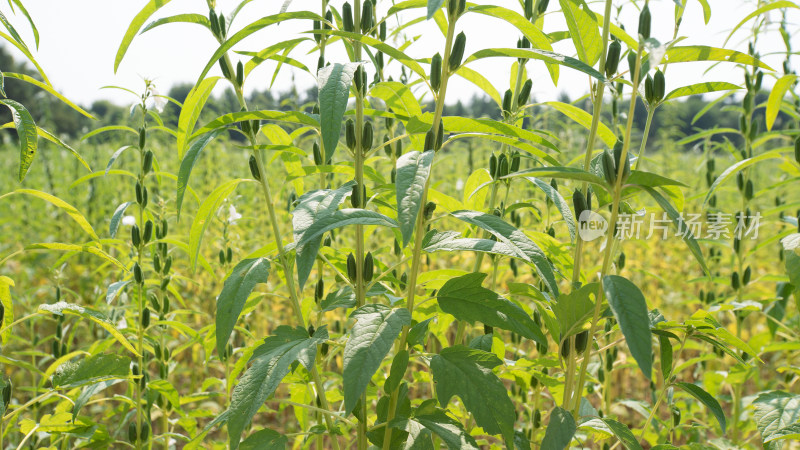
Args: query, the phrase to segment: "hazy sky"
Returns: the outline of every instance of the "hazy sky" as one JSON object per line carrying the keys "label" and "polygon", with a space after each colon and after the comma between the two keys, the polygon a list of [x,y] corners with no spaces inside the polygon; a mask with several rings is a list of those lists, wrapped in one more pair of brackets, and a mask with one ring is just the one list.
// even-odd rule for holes
{"label": "hazy sky", "polygon": [[[57,89],[74,101],[85,104],[104,97],[125,105],[136,99],[129,94],[101,88],[106,85],[118,85],[139,91],[144,77],[154,79],[161,92],[167,92],[170,86],[179,82],[194,82],[218,45],[209,32],[196,24],[168,24],[136,37],[117,73],[113,71],[114,58],[121,39],[131,20],[145,4],[146,0],[36,0],[24,2],[40,30],[41,41],[36,57]],[[721,46],[730,29],[754,9],[752,0],[710,0],[712,15],[708,25],[704,24],[701,6],[697,0],[688,0],[688,6],[679,34],[688,37],[681,45],[699,44]],[[476,14],[467,14],[458,22],[458,30],[467,30],[466,56],[483,47],[514,47],[519,36],[506,22]],[[533,94],[538,101],[555,100],[563,90],[574,98],[587,93],[587,77],[563,67],[558,86],[554,86],[541,61],[529,65],[528,73],[534,82]],[[707,73],[708,63],[687,63],[671,66],[667,78],[667,90],[701,81],[721,81],[742,82],[742,73],[731,65],[721,65]],[[271,26],[243,41],[234,49],[256,51],[289,37],[296,37],[312,27],[307,20],[294,20]],[[429,58],[443,47],[443,37],[432,20],[407,28],[408,37],[420,37],[405,51],[413,58]],[[674,0],[652,0],[652,36],[664,42],[672,37]],[[508,88],[512,58],[492,58],[469,65],[488,78],[501,93]],[[234,23],[235,31],[258,18],[278,13],[284,0],[254,0],[243,9]],[[190,12],[208,14],[205,0],[174,0],[159,11],[155,18]],[[316,84],[313,76],[298,69],[289,70],[285,67],[275,82],[273,89],[288,90],[293,75],[299,88],[303,89]],[[248,89],[268,88],[275,63],[264,63],[252,73],[247,83]],[[479,90],[471,84],[457,77],[448,90],[448,102],[469,98]],[[773,26],[773,32],[760,34],[758,49],[763,54],[784,50],[779,35]],[[621,20],[628,30],[636,30],[638,11],[632,4],[625,4]],[[316,56],[306,54],[313,44],[302,43],[293,54],[310,68],[316,68]],[[289,10],[320,10],[320,0],[294,0]],[[33,38],[21,15],[10,18],[32,48]],[[545,20],[546,31],[566,30],[558,14],[549,14]],[[346,61],[346,56],[339,42],[328,53],[329,61]],[[241,0],[218,0],[218,11],[229,12]],[[783,58],[779,56],[764,56],[763,60],[780,72]],[[728,43],[728,47],[747,51],[740,33]],[[521,12],[518,0],[497,0],[492,2]],[[571,42],[564,41],[555,46],[555,50],[571,55]],[[789,17],[795,28],[800,26],[800,15],[795,10]],[[602,12],[602,1],[589,2],[593,10]],[[385,11],[392,2],[379,0],[379,12]],[[558,9],[558,0],[551,0],[550,10]],[[338,9],[344,1],[331,0]],[[799,35],[794,38],[794,45],[800,48]],[[772,17],[778,21],[779,13],[773,12]],[[220,71],[215,64],[212,74]],[[773,82],[766,78],[765,87]]]}

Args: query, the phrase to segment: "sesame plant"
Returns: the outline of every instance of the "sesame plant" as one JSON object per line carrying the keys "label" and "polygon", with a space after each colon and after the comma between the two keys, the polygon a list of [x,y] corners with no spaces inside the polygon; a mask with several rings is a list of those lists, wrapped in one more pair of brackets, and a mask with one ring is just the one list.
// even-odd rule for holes
{"label": "sesame plant", "polygon": [[[748,48],[685,44],[684,15],[699,13],[707,25],[713,11],[709,2],[528,0],[496,5],[453,0],[328,0],[261,4],[258,17],[249,2],[196,1],[188,11],[164,15],[168,1],[149,0],[125,30],[113,64],[116,72],[139,35],[179,25],[201,27],[214,44],[185,99],[160,95],[150,79],[137,88],[115,87],[136,96],[126,123],[95,127],[80,142],[102,152],[92,163],[106,168],[73,176],[65,197],[19,186],[0,196],[4,208],[35,196],[71,225],[54,230],[41,222],[21,233],[26,241],[0,246],[1,364],[0,448],[486,448],[783,448],[800,436],[797,334],[798,239],[795,196],[798,158],[796,76],[791,70],[791,2],[759,2],[730,33],[752,24]],[[739,128],[706,129],[689,136],[656,135],[659,119],[687,97],[720,94],[694,120],[725,101],[741,118]],[[266,109],[247,94],[271,71],[272,80],[289,67],[315,85],[312,98]],[[77,155],[74,149],[26,119],[25,108],[1,91],[19,136],[21,183],[42,137]],[[455,81],[472,83],[496,104],[496,118],[451,114]],[[757,211],[766,220],[758,240],[741,237],[716,241],[696,231],[688,217],[693,208],[716,227],[750,227]],[[536,82],[559,84],[565,71],[582,77],[590,93],[578,102],[535,100]],[[743,85],[705,78],[680,86],[671,75],[687,63],[744,71]],[[656,210],[666,239],[655,249],[630,238],[630,220]],[[784,74],[779,76],[757,51],[759,33],[780,32],[785,44]],[[515,35],[507,47],[487,48],[468,21],[476,18]],[[508,85],[494,86],[477,68],[485,60],[508,68]],[[112,192],[110,204],[95,197],[73,202],[74,192],[85,186]],[[2,74],[40,87],[61,99],[28,52],[43,81],[21,74]],[[304,31],[265,41],[259,31],[300,23]],[[672,35],[655,35],[652,8],[673,21]],[[208,110],[214,90],[229,92],[228,111]],[[13,26],[0,14],[12,46],[28,51]],[[435,33],[437,46],[415,45],[419,33]],[[174,123],[162,114],[165,102],[180,110]],[[665,142],[678,140],[682,154],[668,155]],[[780,180],[765,165],[780,160]],[[27,14],[19,0],[11,0],[8,8]],[[682,263],[664,267],[658,261],[673,256]],[[604,223],[601,235],[591,235],[591,223]],[[114,147],[96,143],[100,136],[113,139]],[[679,157],[684,165],[673,169],[665,163]],[[775,79],[767,98],[758,95]]]}

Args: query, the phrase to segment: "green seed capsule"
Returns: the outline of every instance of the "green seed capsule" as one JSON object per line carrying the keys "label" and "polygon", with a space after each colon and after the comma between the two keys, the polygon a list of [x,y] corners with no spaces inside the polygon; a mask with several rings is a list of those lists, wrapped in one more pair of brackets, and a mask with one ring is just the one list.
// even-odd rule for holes
{"label": "green seed capsule", "polygon": [[216,36],[219,36],[219,29],[218,18],[214,10],[210,8],[209,15],[209,20],[211,28],[212,33]]}
{"label": "green seed capsule", "polygon": [[364,260],[364,269],[363,277],[364,281],[368,283],[372,280],[374,273],[374,263],[372,253],[368,252]]}
{"label": "green seed capsule", "polygon": [[226,36],[227,32],[226,20],[225,19],[224,14],[219,14],[218,20],[220,33],[223,38]]}
{"label": "green seed capsule", "polygon": [[512,100],[513,94],[510,89],[505,92],[502,105],[502,110],[503,116],[507,119],[510,117],[512,105]]}
{"label": "green seed capsule", "polygon": [[352,189],[351,190],[351,196],[350,200],[351,202],[351,206],[354,208],[359,208],[362,206],[360,200],[360,190],[359,190],[357,185],[353,185]]}
{"label": "green seed capsule", "polygon": [[533,16],[534,4],[534,0],[525,0],[524,6],[524,10],[525,18],[529,20],[531,20]]}
{"label": "green seed capsule", "polygon": [[616,168],[613,156],[607,152],[603,151],[602,161],[605,179],[607,183],[611,185],[615,185],[616,179]]}
{"label": "green seed capsule", "polygon": [[129,443],[134,444],[138,441],[138,435],[137,431],[136,424],[135,422],[131,422],[129,423],[128,432],[128,439]]}
{"label": "green seed capsule", "polygon": [[153,227],[153,222],[149,220],[145,223],[144,230],[142,236],[143,243],[146,244],[150,241],[152,237]]}
{"label": "green seed capsule", "polygon": [[425,206],[423,212],[423,216],[425,220],[430,220],[437,206],[435,202],[429,201]]}
{"label": "green seed capsule", "polygon": [[226,260],[224,250],[220,249],[218,254],[218,258],[220,265],[224,265],[226,264]]}
{"label": "green seed capsule", "polygon": [[220,58],[218,62],[224,77],[227,79],[232,79],[232,75],[228,66],[226,62],[223,58]]}
{"label": "green seed capsule", "polygon": [[549,3],[549,0],[538,0],[537,8],[537,12],[540,16],[541,15],[545,13]]}
{"label": "green seed capsule", "polygon": [[461,64],[465,48],[466,37],[463,31],[457,35],[448,62],[450,71],[455,71]]}
{"label": "green seed capsule", "polygon": [[144,149],[146,141],[146,130],[144,127],[140,127],[139,130],[139,147],[140,149]]}
{"label": "green seed capsule", "polygon": [[163,273],[169,273],[172,263],[172,257],[170,256],[166,258],[166,259],[163,266]]}
{"label": "green seed capsule", "polygon": [[368,0],[363,3],[362,9],[362,13],[360,19],[361,21],[360,26],[362,34],[367,34],[373,26],[373,5],[371,1]]}
{"label": "green seed capsule", "polygon": [[606,60],[605,73],[608,78],[610,78],[617,73],[618,66],[621,53],[621,44],[619,40],[615,39],[609,44]]}
{"label": "green seed capsule", "polygon": [[653,104],[655,100],[653,80],[648,74],[645,80],[645,98],[648,104]]}
{"label": "green seed capsule", "polygon": [[141,322],[143,327],[145,328],[149,327],[150,321],[150,310],[149,308],[145,308],[142,313],[142,315]]}
{"label": "green seed capsule", "polygon": [[641,12],[639,18],[638,34],[645,40],[650,38],[651,28],[651,15],[648,3],[646,3]]}
{"label": "green seed capsule", "polygon": [[572,349],[570,343],[570,339],[568,338],[562,342],[560,352],[562,358],[566,359],[570,354]]}
{"label": "green seed capsule", "polygon": [[496,178],[497,169],[497,165],[498,161],[496,156],[493,152],[490,158],[489,163],[489,171],[492,178]]}
{"label": "green seed capsule", "polygon": [[681,414],[680,409],[676,408],[678,407],[672,406],[672,411],[673,427],[677,427],[680,423],[681,419]]}
{"label": "green seed capsule", "polygon": [[385,20],[380,23],[379,30],[379,38],[381,41],[385,41],[387,36],[387,27],[386,22]]}
{"label": "green seed capsule", "polygon": [[149,149],[145,154],[143,159],[142,170],[143,174],[147,174],[152,170],[153,158],[153,152]]}
{"label": "green seed capsule", "polygon": [[534,411],[533,416],[533,427],[538,429],[541,425],[541,414],[539,410],[538,409]]}
{"label": "green seed capsule", "polygon": [[353,20],[352,8],[349,2],[345,2],[342,7],[342,18],[344,31],[349,32],[355,32],[355,26]]}
{"label": "green seed capsule", "polygon": [[[633,51],[632,50],[628,53],[627,57],[627,60],[631,79],[633,79],[633,77],[636,65],[637,59],[637,54]],[[640,77],[641,79],[641,75],[640,73]],[[620,90],[617,91],[620,92]]]}
{"label": "green seed capsule", "polygon": [[401,156],[402,156],[403,151],[402,144],[402,140],[398,140],[395,144],[395,157],[398,158]]}
{"label": "green seed capsule", "polygon": [[324,295],[324,282],[321,278],[317,283],[316,285],[315,292],[315,302],[318,303],[321,301]]}
{"label": "green seed capsule", "polygon": [[501,154],[498,163],[498,178],[506,177],[509,173],[509,164],[508,159],[505,154]]}
{"label": "green seed capsule", "polygon": [[751,268],[752,267],[748,266],[743,273],[742,280],[742,284],[745,286],[749,284],[751,277]]}
{"label": "green seed capsule", "polygon": [[254,179],[258,180],[260,182],[261,178],[257,162],[254,155],[249,156],[249,165],[251,173]]}
{"label": "green seed capsule", "polygon": [[169,297],[166,297],[165,295],[163,302],[163,308],[162,313],[165,314],[169,313],[170,309],[170,302]]}
{"label": "green seed capsule", "polygon": [[442,147],[443,141],[444,128],[443,127],[443,121],[440,121],[439,124],[434,143],[434,149],[438,151]]}
{"label": "green seed capsule", "polygon": [[442,65],[442,59],[440,54],[436,53],[431,59],[430,74],[430,83],[433,90],[438,93],[441,85]]}
{"label": "green seed capsule", "polygon": [[323,159],[320,148],[319,144],[315,141],[312,146],[314,163],[318,166],[323,164]]}
{"label": "green seed capsule", "polygon": [[148,440],[150,432],[150,426],[148,422],[144,422],[142,423],[141,432],[141,439],[144,443]]}
{"label": "green seed capsule", "polygon": [[516,151],[512,154],[511,159],[510,168],[510,172],[515,172],[519,171],[520,166],[521,162],[521,158],[520,153]]}
{"label": "green seed capsule", "polygon": [[665,78],[663,73],[660,69],[656,71],[653,80],[653,89],[654,97],[656,101],[660,101],[664,99],[665,93]]}
{"label": "green seed capsule", "polygon": [[232,260],[232,255],[233,257],[232,250],[230,247],[228,247],[226,253],[226,259],[229,264]]}
{"label": "green seed capsule", "polygon": [[352,152],[356,147],[356,135],[355,124],[352,119],[348,119],[345,124],[345,129],[346,143],[348,147]]}
{"label": "green seed capsule", "polygon": [[134,224],[131,229],[131,241],[133,246],[137,248],[140,246],[141,242],[141,237],[139,227],[135,224]]}
{"label": "green seed capsule", "polygon": [[426,135],[424,143],[424,150],[435,150],[435,141],[436,139],[433,130],[429,130],[426,134]]}
{"label": "green seed capsule", "polygon": [[138,263],[139,262],[135,262],[133,267],[134,279],[137,284],[142,284],[143,282],[143,274],[141,268]]}
{"label": "green seed capsule", "polygon": [[3,402],[6,409],[7,410],[9,404],[11,399],[12,391],[12,382],[9,378],[7,381],[6,379],[6,384],[2,392]]}
{"label": "green seed capsule", "polygon": [[[617,141],[614,147],[614,156],[615,166],[619,168],[622,155],[623,148],[623,144],[621,141]],[[626,157],[623,163],[623,167],[622,180],[623,182],[627,179],[630,174],[630,160]]]}
{"label": "green seed capsule", "polygon": [[243,64],[240,60],[237,64],[236,75],[236,85],[240,87],[242,87],[244,82],[244,69]]}
{"label": "green seed capsule", "polygon": [[738,272],[734,271],[732,274],[731,279],[731,286],[733,290],[738,290],[740,287],[740,283],[739,276]]}
{"label": "green seed capsule", "polygon": [[[363,153],[365,153],[372,149],[373,141],[373,127],[371,122],[367,121],[364,125],[362,133],[361,148]],[[367,3],[371,3],[368,0]]]}
{"label": "green seed capsule", "polygon": [[400,280],[400,288],[403,290],[405,290],[407,283],[408,275],[405,271],[401,276],[399,282]]}
{"label": "green seed capsule", "polygon": [[795,161],[799,164],[800,164],[800,134],[796,139],[795,141],[794,150]]}
{"label": "green seed capsule", "polygon": [[523,107],[529,100],[532,87],[532,80],[528,78],[523,85],[517,99],[517,103],[518,107]]}
{"label": "green seed capsule", "polygon": [[354,254],[350,253],[347,258],[347,275],[351,282],[355,283],[357,276],[357,268],[355,259]]}
{"label": "green seed capsule", "polygon": [[573,204],[576,218],[580,218],[584,211],[588,210],[585,197],[580,189],[576,189],[573,193]]}
{"label": "green seed capsule", "polygon": [[763,72],[759,70],[756,76],[756,82],[754,86],[754,90],[757,92],[760,91],[762,82],[763,80]]}
{"label": "green seed capsule", "polygon": [[619,256],[617,265],[620,270],[624,269],[626,260],[626,257],[624,253],[620,253],[620,256]]}
{"label": "green seed capsule", "polygon": [[143,190],[141,184],[137,181],[136,185],[135,186],[135,194],[137,203],[141,205],[144,201],[143,196]]}
{"label": "green seed capsule", "polygon": [[579,333],[575,336],[575,349],[577,353],[582,353],[586,348],[588,341],[588,331],[585,330]]}
{"label": "green seed capsule", "polygon": [[[320,21],[318,20],[313,20],[312,23],[312,29],[315,30],[319,30],[320,28]],[[314,36],[315,41],[319,44],[321,40],[321,35],[315,33]]]}

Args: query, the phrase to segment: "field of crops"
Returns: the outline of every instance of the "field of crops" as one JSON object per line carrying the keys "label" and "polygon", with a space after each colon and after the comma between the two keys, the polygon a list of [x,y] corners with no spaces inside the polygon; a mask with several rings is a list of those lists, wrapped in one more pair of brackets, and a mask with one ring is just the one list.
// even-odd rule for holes
{"label": "field of crops", "polygon": [[[216,41],[201,73],[181,73],[192,85],[163,95],[148,78],[138,85],[108,87],[129,96],[124,108],[105,102],[83,107],[60,94],[37,57],[39,29],[24,0],[7,0],[0,9],[0,173],[0,450],[37,448],[392,449],[800,449],[800,96],[793,43],[800,7],[791,1],[748,1],[714,43],[683,42],[695,32],[681,23],[707,24],[728,2],[703,0],[511,0],[495,5],[454,0],[332,0],[269,2],[199,0],[180,13],[166,0],[141,0],[141,10],[118,35],[100,37],[120,42],[115,59],[103,62],[116,71],[143,38],[175,26],[201,29]],[[252,71],[266,67],[274,74],[291,71],[315,86],[304,95],[287,86],[260,86]],[[586,83],[586,96],[539,102],[539,79],[558,87],[577,76]],[[291,23],[301,29],[266,42],[258,32]],[[517,45],[485,47],[486,33],[510,33]],[[677,83],[684,66],[710,69],[692,83]],[[465,107],[457,90],[465,81],[482,92]],[[485,61],[506,69],[501,85],[482,73]],[[440,48],[417,44],[422,32],[435,34]],[[736,83],[714,79],[720,68],[736,75]],[[190,43],[163,41],[173,52]]]}

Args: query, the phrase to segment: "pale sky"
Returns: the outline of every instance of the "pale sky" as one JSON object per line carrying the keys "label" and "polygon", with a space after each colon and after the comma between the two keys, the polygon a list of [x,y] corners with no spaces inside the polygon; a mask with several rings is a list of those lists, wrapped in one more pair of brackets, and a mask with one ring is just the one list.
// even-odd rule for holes
{"label": "pale sky", "polygon": [[[31,0],[24,2],[40,30],[41,42],[35,55],[56,88],[70,99],[82,104],[105,98],[120,104],[130,104],[135,98],[116,90],[100,89],[106,85],[120,85],[139,92],[144,77],[154,79],[160,91],[166,93],[174,83],[195,81],[218,45],[209,32],[196,24],[168,24],[136,37],[117,73],[113,71],[114,58],[121,39],[132,18],[147,2],[142,0]],[[689,0],[679,35],[688,36],[680,45],[722,45],[730,29],[754,9],[754,0],[709,0],[712,11],[710,24],[704,25],[701,6],[697,0]],[[472,13],[459,20],[458,31],[465,30],[468,36],[465,57],[481,48],[515,47],[518,35],[507,22]],[[539,101],[555,100],[563,90],[573,98],[586,94],[588,86],[587,76],[563,67],[558,86],[554,86],[541,61],[529,65],[528,74],[534,80],[533,95]],[[675,64],[667,73],[667,90],[701,81],[729,81],[738,84],[742,82],[742,72],[725,63],[706,73],[707,63]],[[307,20],[295,20],[268,27],[240,43],[234,49],[257,51],[284,39],[297,37],[312,26]],[[405,52],[413,58],[429,58],[437,51],[442,52],[443,37],[432,20],[406,29],[408,37],[420,37]],[[652,36],[663,42],[672,38],[674,0],[651,0]],[[492,58],[469,65],[489,79],[501,94],[508,86],[512,58]],[[278,13],[284,0],[254,0],[243,9],[234,23],[235,31],[260,17]],[[205,0],[174,0],[156,13],[155,18],[190,12],[208,14]],[[273,88],[279,91],[288,90],[293,74],[299,89],[304,89],[317,83],[312,76],[298,69],[284,67]],[[249,90],[268,88],[275,64],[268,61],[254,71],[246,84]],[[469,99],[479,89],[457,77],[448,88],[448,103]],[[774,32],[760,34],[758,49],[763,54],[784,49],[779,34]],[[306,55],[312,46],[311,42],[302,44],[291,54],[312,69],[316,68],[316,55]],[[622,22],[631,33],[636,31],[638,12],[632,4],[623,7]],[[7,15],[33,49],[33,37],[21,15]],[[559,14],[549,14],[545,20],[545,32],[567,29]],[[320,0],[294,0],[289,10],[309,9],[318,13]],[[328,50],[329,62],[345,62],[346,56],[340,42]],[[741,32],[728,43],[727,47],[745,51],[747,46]],[[229,12],[241,0],[218,0],[217,12]],[[782,56],[763,56],[763,60],[782,74]],[[518,0],[494,0],[494,4],[521,11]],[[570,41],[564,41],[555,45],[555,51],[572,56]],[[800,14],[795,9],[789,16],[795,30],[800,22]],[[593,11],[602,12],[602,1],[590,2]],[[391,2],[380,0],[379,11],[383,13]],[[549,11],[558,9],[558,0],[551,0]],[[799,35],[793,38],[795,47],[800,48]],[[331,0],[338,10],[343,0]],[[778,21],[779,13],[773,12],[771,17]],[[422,14],[424,9],[417,9],[412,14]],[[773,82],[765,77],[765,87]],[[212,75],[220,71],[215,64]],[[742,28],[748,29],[752,21]]]}

